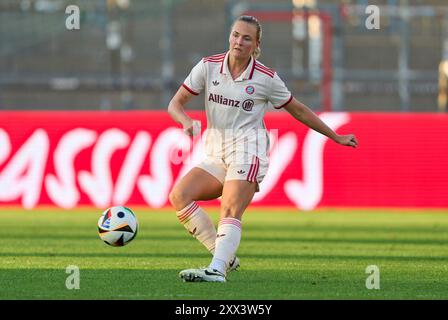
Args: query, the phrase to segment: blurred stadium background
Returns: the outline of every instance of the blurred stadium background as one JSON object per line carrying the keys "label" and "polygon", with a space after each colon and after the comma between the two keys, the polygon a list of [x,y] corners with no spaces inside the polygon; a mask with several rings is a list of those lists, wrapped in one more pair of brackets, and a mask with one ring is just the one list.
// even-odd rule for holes
{"label": "blurred stadium background", "polygon": [[[0,219],[3,227],[0,239],[8,243],[0,247],[0,299],[427,299],[447,299],[448,169],[445,159],[448,154],[448,117],[446,113],[448,82],[448,4],[446,0],[242,0],[0,0]],[[168,201],[169,189],[188,167],[173,163],[168,155],[187,139],[165,111],[171,97],[201,57],[227,51],[230,22],[240,14],[254,14],[263,25],[261,62],[276,70],[295,96],[308,105],[336,130],[355,133],[360,141],[358,150],[339,147],[295,122],[286,112],[270,112],[266,117],[267,128],[279,128],[269,172],[245,217],[243,240],[239,249],[243,272],[235,273],[225,289],[212,286],[185,287],[176,276],[179,269],[209,263],[209,254],[180,226]],[[130,245],[118,250],[105,246],[96,235],[96,223],[103,209],[112,205],[130,205],[140,220],[139,236]],[[65,269],[69,264],[81,267],[82,290],[67,290]],[[381,290],[366,290],[366,266],[378,265],[382,273]],[[70,5],[80,6],[80,30],[66,30],[66,7]],[[367,5],[380,6],[380,29],[366,29]],[[201,98],[189,103],[193,117],[205,121]],[[216,201],[206,208],[216,222],[219,215]]]}
{"label": "blurred stadium background", "polygon": [[[218,0],[1,0],[0,5],[0,109],[99,109],[104,110],[163,109],[191,68],[202,57],[226,50],[229,25],[234,17],[243,13],[252,13],[261,19],[264,30],[261,61],[274,69],[280,74],[294,94],[317,111],[330,110],[359,111],[439,111],[438,100],[439,65],[448,55],[448,8],[445,0],[382,0],[378,1],[356,0],[281,0],[277,1],[251,0],[246,1]],[[81,29],[74,31],[65,29],[65,8],[71,4],[79,6],[81,13]],[[366,5],[380,5],[380,30],[366,30]]]}

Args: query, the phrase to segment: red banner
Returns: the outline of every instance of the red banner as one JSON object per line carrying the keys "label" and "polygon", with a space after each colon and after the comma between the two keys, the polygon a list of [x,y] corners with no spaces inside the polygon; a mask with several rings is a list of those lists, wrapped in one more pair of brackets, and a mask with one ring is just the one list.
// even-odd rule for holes
{"label": "red banner", "polygon": [[[145,205],[156,208],[169,205],[168,196],[173,184],[202,157],[201,139],[189,139],[165,112],[61,112],[41,112],[0,112],[0,204],[18,204],[29,209],[41,204],[49,204],[70,209],[79,205],[92,205],[102,209],[111,205]],[[253,205],[270,206],[295,206],[303,211],[319,207],[448,207],[448,116],[443,114],[381,113],[324,113],[319,116],[338,133],[355,133],[361,145],[356,149],[340,146],[301,124],[284,111],[266,114],[265,123],[271,134],[271,150],[269,171],[253,201]],[[205,113],[191,111],[191,116],[202,121],[205,127]]]}

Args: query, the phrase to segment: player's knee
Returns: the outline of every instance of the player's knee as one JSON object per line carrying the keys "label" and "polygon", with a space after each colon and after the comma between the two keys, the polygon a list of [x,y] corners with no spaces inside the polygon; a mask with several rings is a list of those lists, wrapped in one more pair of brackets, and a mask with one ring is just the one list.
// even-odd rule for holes
{"label": "player's knee", "polygon": [[184,208],[189,204],[193,201],[192,200],[188,193],[186,191],[176,187],[170,192],[169,196],[169,200],[173,207],[178,211],[182,210]]}

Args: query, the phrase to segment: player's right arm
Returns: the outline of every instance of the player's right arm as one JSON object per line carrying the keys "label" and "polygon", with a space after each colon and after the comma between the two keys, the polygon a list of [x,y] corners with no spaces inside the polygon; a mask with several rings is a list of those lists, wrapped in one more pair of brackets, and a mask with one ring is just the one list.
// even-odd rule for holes
{"label": "player's right arm", "polygon": [[168,106],[168,112],[175,121],[183,126],[184,131],[187,135],[192,136],[200,133],[200,122],[192,119],[185,113],[185,105],[190,101],[193,96],[197,96],[204,89],[205,85],[206,69],[202,60],[197,63],[171,100]]}
{"label": "player's right arm", "polygon": [[185,106],[191,99],[194,95],[187,90],[181,85],[177,92],[171,100],[168,106],[168,112],[174,121],[182,125],[185,133],[191,136],[193,135],[193,121],[185,112]]}

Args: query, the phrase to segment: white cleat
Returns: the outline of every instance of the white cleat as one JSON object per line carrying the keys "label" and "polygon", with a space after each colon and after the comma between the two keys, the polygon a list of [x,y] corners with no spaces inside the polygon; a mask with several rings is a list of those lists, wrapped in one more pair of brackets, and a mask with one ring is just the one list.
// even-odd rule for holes
{"label": "white cleat", "polygon": [[217,270],[209,268],[202,268],[198,269],[188,269],[184,270],[179,273],[180,278],[185,282],[226,282],[226,278],[224,274],[223,274]]}
{"label": "white cleat", "polygon": [[230,261],[229,265],[227,269],[227,273],[231,271],[237,271],[237,270],[240,266],[240,262],[238,257],[236,256]]}

